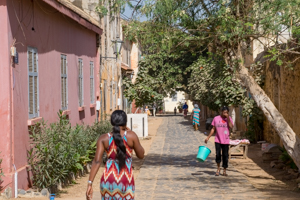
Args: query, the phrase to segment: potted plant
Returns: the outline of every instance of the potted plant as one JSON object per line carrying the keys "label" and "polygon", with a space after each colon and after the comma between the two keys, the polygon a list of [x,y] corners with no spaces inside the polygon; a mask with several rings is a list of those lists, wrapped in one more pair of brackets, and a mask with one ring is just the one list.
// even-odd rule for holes
{"label": "potted plant", "polygon": [[182,109],[183,105],[181,102],[179,102],[177,107],[179,111],[179,113],[182,113],[183,111],[183,107]]}
{"label": "potted plant", "polygon": [[162,114],[163,112],[163,107],[161,105],[159,108],[159,114]]}

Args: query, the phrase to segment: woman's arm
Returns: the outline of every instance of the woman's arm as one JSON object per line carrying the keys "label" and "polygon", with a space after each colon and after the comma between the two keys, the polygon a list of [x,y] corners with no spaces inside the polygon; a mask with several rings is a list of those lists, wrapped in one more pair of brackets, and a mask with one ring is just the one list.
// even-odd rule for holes
{"label": "woman's arm", "polygon": [[212,129],[211,129],[210,133],[205,140],[205,143],[207,143],[210,138],[214,133],[215,129],[215,127],[214,125]]}
{"label": "woman's arm", "polygon": [[105,135],[104,135],[100,137],[97,142],[97,147],[95,157],[92,163],[91,171],[89,177],[89,181],[92,181],[88,183],[88,186],[86,194],[86,198],[87,200],[91,200],[93,195],[93,193],[92,184],[97,173],[101,165],[101,161],[103,156],[104,150],[103,140]]}
{"label": "woman's arm", "polygon": [[232,129],[233,127],[233,125],[230,118],[228,114],[225,114],[225,116],[226,116],[229,128]]}
{"label": "woman's arm", "polygon": [[194,112],[195,111],[192,111],[190,119],[192,120]]}
{"label": "woman's arm", "polygon": [[143,159],[144,157],[144,153],[145,153],[144,149],[140,143],[139,139],[135,132],[132,132],[133,134],[132,133],[133,137],[133,148],[136,154],[136,155],[139,159]]}

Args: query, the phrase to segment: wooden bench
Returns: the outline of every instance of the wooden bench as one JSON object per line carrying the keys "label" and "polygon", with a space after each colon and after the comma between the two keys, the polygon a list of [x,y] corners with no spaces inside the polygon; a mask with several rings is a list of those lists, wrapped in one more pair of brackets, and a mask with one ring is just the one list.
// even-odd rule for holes
{"label": "wooden bench", "polygon": [[241,156],[245,159],[247,158],[248,150],[248,144],[240,144],[236,145],[229,145],[229,158],[230,160],[232,156]]}

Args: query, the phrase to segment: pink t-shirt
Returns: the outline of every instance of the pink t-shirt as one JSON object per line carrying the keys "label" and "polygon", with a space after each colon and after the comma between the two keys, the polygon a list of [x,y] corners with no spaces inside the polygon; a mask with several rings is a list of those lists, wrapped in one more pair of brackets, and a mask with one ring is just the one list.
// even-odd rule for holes
{"label": "pink t-shirt", "polygon": [[[215,127],[216,131],[215,140],[216,143],[225,144],[230,144],[230,132],[229,127],[227,122],[227,118],[223,118],[219,115],[214,118],[211,124],[211,125]],[[233,124],[231,117],[229,117],[232,124]]]}

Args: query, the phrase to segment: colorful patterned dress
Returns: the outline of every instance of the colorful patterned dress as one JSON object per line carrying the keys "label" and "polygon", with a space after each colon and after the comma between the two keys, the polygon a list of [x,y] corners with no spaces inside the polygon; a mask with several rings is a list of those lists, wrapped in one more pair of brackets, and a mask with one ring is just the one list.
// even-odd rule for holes
{"label": "colorful patterned dress", "polygon": [[193,117],[193,125],[197,124],[200,125],[199,120],[200,109],[198,108],[194,108],[193,111],[194,112]]}
{"label": "colorful patterned dress", "polygon": [[100,185],[100,189],[102,197],[102,200],[134,200],[134,195],[135,187],[132,166],[132,149],[127,145],[126,131],[124,134],[123,141],[126,148],[126,155],[127,153],[126,163],[123,169],[120,171],[117,161],[116,163],[117,147],[114,141],[113,137],[108,133],[109,137],[109,147],[106,151],[108,159],[105,168],[104,173],[101,179]]}

